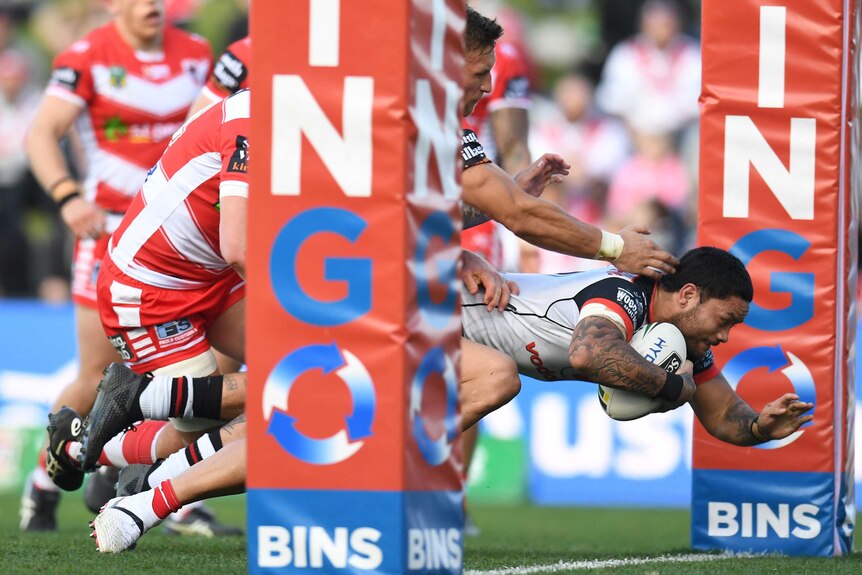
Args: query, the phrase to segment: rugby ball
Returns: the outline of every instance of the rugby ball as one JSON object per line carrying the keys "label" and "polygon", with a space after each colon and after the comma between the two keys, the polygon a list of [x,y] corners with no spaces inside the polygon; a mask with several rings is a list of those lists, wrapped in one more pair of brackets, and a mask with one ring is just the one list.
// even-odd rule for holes
{"label": "rugby ball", "polygon": [[[687,356],[684,336],[677,327],[669,323],[662,322],[645,324],[633,334],[630,345],[647,360],[662,367],[667,371],[673,373],[681,367]],[[664,408],[667,402],[661,398],[652,399],[644,394],[598,385],[598,395],[601,406],[608,416],[618,421],[627,421],[639,418]]]}

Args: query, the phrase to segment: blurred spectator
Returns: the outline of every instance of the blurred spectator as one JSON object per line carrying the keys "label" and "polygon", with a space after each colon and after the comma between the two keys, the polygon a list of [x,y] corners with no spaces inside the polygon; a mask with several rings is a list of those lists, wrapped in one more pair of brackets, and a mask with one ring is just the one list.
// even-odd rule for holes
{"label": "blurred spectator", "polygon": [[574,72],[560,78],[553,91],[556,112],[543,119],[541,126],[537,126],[537,135],[544,143],[544,149],[552,150],[564,157],[573,166],[564,182],[567,196],[583,196],[585,201],[593,202],[600,208],[603,204],[610,181],[631,153],[630,139],[625,129],[616,119],[601,114],[594,105],[594,85],[586,75]]}
{"label": "blurred spectator", "polygon": [[[572,167],[562,185],[546,190],[544,198],[555,202],[580,220],[598,225],[602,219],[605,196],[611,179],[630,154],[630,142],[626,130],[617,120],[600,114],[593,104],[594,86],[587,76],[577,71],[562,77],[554,89],[554,101],[538,100],[534,108],[534,129],[531,135],[531,147],[559,153]],[[535,256],[540,274],[589,269],[606,264],[602,262],[574,258],[540,250]]]}
{"label": "blurred spectator", "polygon": [[609,228],[620,228],[633,223],[647,224],[657,236],[661,230],[665,235],[653,239],[672,253],[681,253],[685,247],[686,237],[682,226],[684,222],[694,225],[694,217],[690,212],[692,201],[687,173],[680,157],[674,152],[669,135],[661,133],[655,134],[640,132],[635,137],[636,154],[623,165],[612,180],[605,205],[606,222]]}
{"label": "blurred spectator", "polygon": [[[600,34],[605,50],[610,50],[617,44],[635,34],[638,26],[638,19],[644,0],[595,0],[594,3],[598,11]],[[700,0],[679,1],[678,7],[682,23],[682,29],[699,36],[699,10]]]}
{"label": "blurred spectator", "polygon": [[27,159],[24,149],[24,135],[38,105],[40,93],[32,85],[28,86],[28,66],[25,57],[13,49],[7,49],[0,52],[0,293],[7,296],[22,297],[30,294],[30,252],[24,226],[26,207],[29,199],[39,192],[29,171]]}
{"label": "blurred spectator", "polygon": [[681,33],[679,6],[672,0],[648,0],[642,7],[640,19],[640,34],[617,45],[609,55],[597,93],[597,100],[602,109],[623,119],[632,131],[676,134],[698,118],[698,99],[700,92],[701,62],[699,46],[693,39]]}
{"label": "blurred spectator", "polygon": [[52,57],[65,49],[93,29],[110,21],[111,17],[107,9],[107,2],[103,0],[56,0],[51,2],[45,2],[35,11],[31,19],[32,30],[34,35],[49,53]]}

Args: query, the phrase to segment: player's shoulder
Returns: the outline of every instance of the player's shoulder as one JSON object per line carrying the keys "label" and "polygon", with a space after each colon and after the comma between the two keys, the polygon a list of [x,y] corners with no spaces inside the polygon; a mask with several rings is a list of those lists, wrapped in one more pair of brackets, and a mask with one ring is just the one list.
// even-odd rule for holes
{"label": "player's shoulder", "polygon": [[232,43],[227,47],[226,51],[230,52],[240,59],[247,62],[251,52],[251,38],[247,36]]}
{"label": "player's shoulder", "polygon": [[223,114],[223,122],[227,123],[234,120],[244,120],[250,118],[250,89],[246,88],[235,93],[224,99],[221,103]]}
{"label": "player's shoulder", "polygon": [[82,38],[74,42],[65,49],[59,52],[56,58],[57,61],[85,58],[99,52],[114,43],[114,32],[112,23],[108,23],[92,30]]}
{"label": "player's shoulder", "polygon": [[619,302],[633,317],[641,315],[647,309],[652,289],[649,278],[622,272],[612,267],[608,267],[592,271],[580,272],[575,276],[583,287],[576,299],[585,300],[596,298]]}
{"label": "player's shoulder", "polygon": [[165,45],[175,49],[180,48],[201,55],[206,55],[211,57],[212,52],[209,42],[201,35],[171,26],[165,27]]}

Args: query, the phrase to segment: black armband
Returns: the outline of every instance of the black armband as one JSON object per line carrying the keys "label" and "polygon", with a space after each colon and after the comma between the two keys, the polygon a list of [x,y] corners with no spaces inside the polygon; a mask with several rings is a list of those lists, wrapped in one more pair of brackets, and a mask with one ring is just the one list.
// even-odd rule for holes
{"label": "black armband", "polygon": [[664,385],[657,395],[657,397],[673,402],[678,400],[683,388],[684,382],[683,377],[674,373],[667,373]]}

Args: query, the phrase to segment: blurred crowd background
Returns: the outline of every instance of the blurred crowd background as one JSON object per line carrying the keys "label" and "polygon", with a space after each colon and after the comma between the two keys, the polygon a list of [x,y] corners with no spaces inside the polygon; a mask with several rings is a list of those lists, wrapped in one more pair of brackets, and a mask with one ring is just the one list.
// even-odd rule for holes
{"label": "blurred crowd background", "polygon": [[[693,245],[697,202],[698,120],[697,99],[700,91],[699,0],[471,0],[470,4],[484,14],[498,18],[505,29],[504,40],[518,48],[526,63],[531,92],[529,114],[529,148],[534,158],[546,152],[559,153],[573,168],[563,184],[547,191],[544,197],[557,203],[577,217],[612,231],[631,223],[649,224],[658,242],[678,255]],[[51,201],[33,180],[23,149],[24,134],[40,99],[54,55],[109,18],[104,0],[0,0],[0,297],[39,298],[48,302],[67,302],[71,240]],[[210,40],[216,58],[229,43],[247,34],[249,0],[166,0],[167,19]],[[508,236],[502,239],[504,270],[551,273],[580,269],[594,263],[544,252]],[[67,152],[74,159],[76,150],[72,141]]]}

